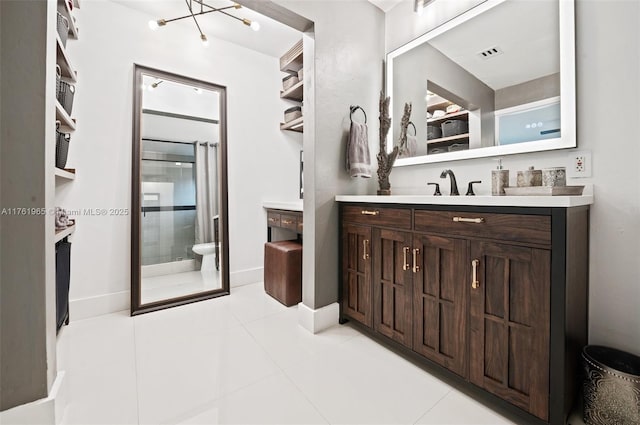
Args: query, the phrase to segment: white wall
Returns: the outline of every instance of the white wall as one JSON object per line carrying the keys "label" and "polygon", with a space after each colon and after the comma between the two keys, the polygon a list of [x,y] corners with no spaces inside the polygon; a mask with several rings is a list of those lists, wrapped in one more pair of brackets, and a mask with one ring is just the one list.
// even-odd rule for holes
{"label": "white wall", "polygon": [[[579,149],[591,150],[593,157],[593,177],[589,179],[576,179],[568,184],[593,183],[596,201],[591,210],[590,237],[590,298],[589,315],[590,343],[608,345],[640,354],[640,315],[638,305],[640,294],[637,272],[640,249],[640,169],[637,162],[640,155],[640,33],[638,25],[640,14],[640,3],[636,1],[612,1],[578,0],[576,5],[577,89],[577,128]],[[462,190],[468,181],[479,179],[483,181],[476,193],[490,195],[490,171],[496,164],[491,158],[397,168],[391,175],[392,190],[396,193],[432,193],[426,186],[426,181],[439,182],[439,173],[446,168],[454,169]],[[418,16],[402,3],[387,14],[387,52],[429,29],[427,24],[411,23],[428,18]],[[538,168],[552,166],[568,166],[569,150],[508,156],[504,158],[505,168],[510,169],[513,185],[516,172],[534,164]],[[448,193],[449,185],[445,181],[443,193]]]}
{"label": "white wall", "polygon": [[[77,179],[61,189],[61,206],[68,209],[97,208],[130,208],[133,78],[133,63],[139,64],[227,86],[228,121],[230,268],[232,279],[243,271],[262,267],[262,244],[266,239],[266,218],[261,206],[263,199],[298,199],[298,185],[300,136],[281,133],[279,126],[286,103],[279,98],[281,83],[278,59],[221,40],[211,39],[208,49],[203,48],[192,25],[176,23],[152,33],[147,26],[149,16],[109,1],[84,1],[81,9],[75,10],[81,31],[80,40],[70,45],[70,54],[78,71],[79,80],[73,114],[77,119],[77,130],[71,139],[68,166],[77,168]],[[80,216],[73,240],[71,285],[72,317],[79,317],[128,307],[130,283],[130,216],[114,216],[100,217]],[[285,52],[291,46],[283,46]]]}

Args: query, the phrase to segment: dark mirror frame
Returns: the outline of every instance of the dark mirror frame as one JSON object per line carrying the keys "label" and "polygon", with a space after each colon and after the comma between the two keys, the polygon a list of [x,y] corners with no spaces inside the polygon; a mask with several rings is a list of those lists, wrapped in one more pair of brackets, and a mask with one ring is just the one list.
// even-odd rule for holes
{"label": "dark mirror frame", "polygon": [[[229,269],[228,190],[227,163],[227,134],[226,87],[219,85],[136,64],[134,64],[132,156],[131,225],[131,316],[222,296],[230,294]],[[215,290],[202,292],[145,304],[141,304],[141,202],[140,198],[141,180],[141,148],[142,78],[143,74],[203,89],[218,92],[220,101],[220,139],[219,143],[220,151],[220,228],[222,236],[221,257],[221,276],[222,288]]]}

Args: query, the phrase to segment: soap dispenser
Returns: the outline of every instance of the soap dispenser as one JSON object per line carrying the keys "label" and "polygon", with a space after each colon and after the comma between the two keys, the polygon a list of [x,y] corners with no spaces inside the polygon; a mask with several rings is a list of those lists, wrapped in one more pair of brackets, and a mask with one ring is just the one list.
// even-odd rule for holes
{"label": "soap dispenser", "polygon": [[492,174],[491,178],[492,184],[492,195],[497,196],[501,196],[505,195],[504,187],[509,187],[509,170],[504,170],[502,164],[502,160],[498,158],[498,165],[496,170],[492,170]]}

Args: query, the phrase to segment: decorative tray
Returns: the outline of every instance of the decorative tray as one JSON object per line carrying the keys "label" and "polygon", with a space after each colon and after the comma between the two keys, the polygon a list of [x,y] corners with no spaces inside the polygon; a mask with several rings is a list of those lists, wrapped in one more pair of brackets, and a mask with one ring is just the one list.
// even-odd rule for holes
{"label": "decorative tray", "polygon": [[529,187],[510,187],[504,188],[506,195],[511,196],[581,196],[585,186],[556,186],[552,187],[548,186],[531,186]]}

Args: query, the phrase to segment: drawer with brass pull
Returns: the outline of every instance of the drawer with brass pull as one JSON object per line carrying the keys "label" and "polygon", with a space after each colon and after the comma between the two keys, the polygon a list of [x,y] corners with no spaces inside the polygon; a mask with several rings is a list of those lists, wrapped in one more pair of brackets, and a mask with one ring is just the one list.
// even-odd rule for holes
{"label": "drawer with brass pull", "polygon": [[350,222],[382,226],[393,226],[394,228],[411,229],[411,210],[407,209],[391,208],[376,208],[366,205],[361,206],[345,206],[343,210],[343,221]]}
{"label": "drawer with brass pull", "polygon": [[286,228],[292,230],[297,231],[298,221],[298,217],[294,215],[286,214],[281,214],[280,227]]}
{"label": "drawer with brass pull", "polygon": [[547,216],[491,213],[471,213],[452,211],[438,211],[416,210],[414,214],[414,230],[419,231],[441,233],[452,235],[475,237],[547,245],[551,244],[551,217]]}
{"label": "drawer with brass pull", "polygon": [[268,226],[276,227],[280,227],[281,225],[281,214],[269,211],[267,215],[267,222]]}

